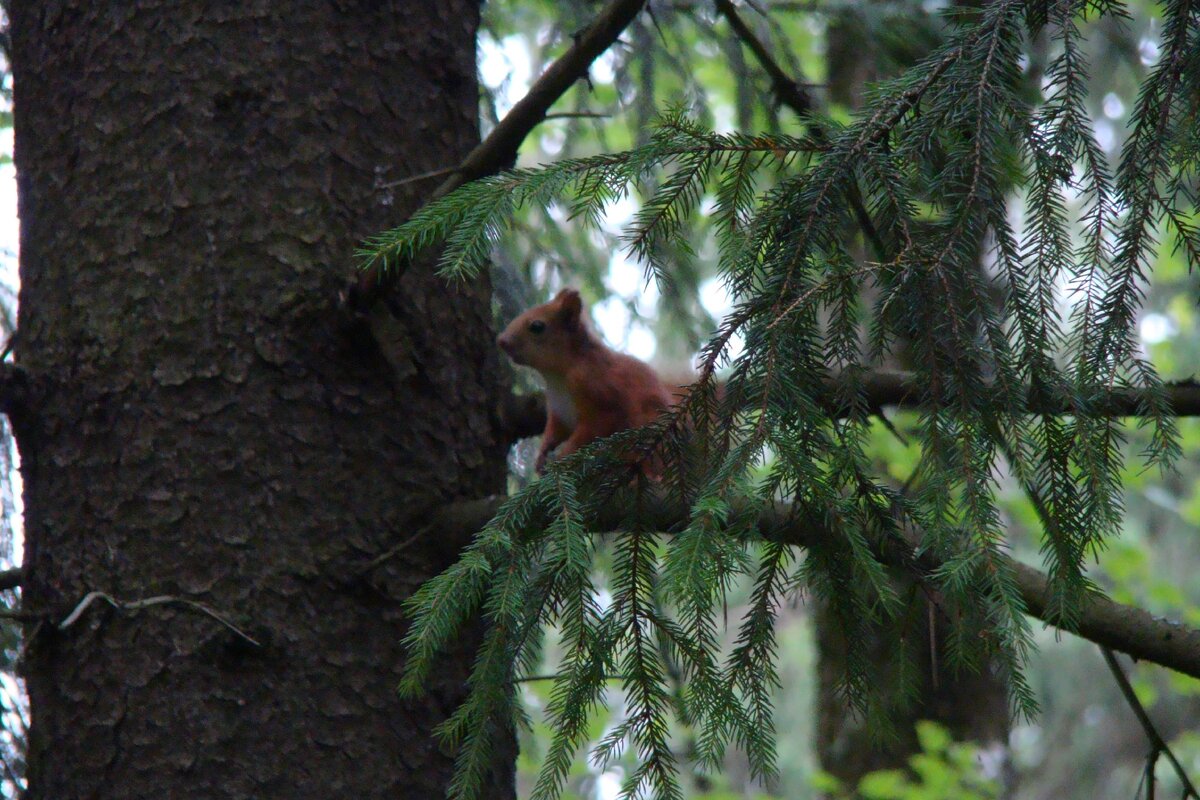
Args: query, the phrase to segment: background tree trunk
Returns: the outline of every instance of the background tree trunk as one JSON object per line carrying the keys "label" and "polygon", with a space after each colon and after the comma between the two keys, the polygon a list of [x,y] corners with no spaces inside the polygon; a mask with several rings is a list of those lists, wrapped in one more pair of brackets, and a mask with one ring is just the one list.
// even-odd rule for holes
{"label": "background tree trunk", "polygon": [[[209,617],[173,605],[121,613],[97,604],[65,632],[47,623],[31,629],[25,671],[32,710],[29,795],[34,798],[434,798],[442,795],[452,765],[430,733],[461,699],[475,641],[470,636],[448,657],[426,699],[402,704],[395,691],[401,665],[402,598],[452,559],[462,535],[427,531],[381,568],[363,572],[370,559],[421,530],[423,510],[453,497],[473,497],[503,490],[505,466],[492,412],[500,375],[492,341],[487,280],[454,290],[422,268],[410,270],[393,298],[383,351],[339,318],[337,296],[361,236],[399,222],[431,186],[410,183],[393,196],[385,182],[457,163],[476,140],[475,0],[432,2],[241,1],[13,3],[11,21],[22,245],[19,361],[46,389],[34,423],[20,433],[26,505],[26,610],[66,615],[90,589],[128,600],[167,593],[198,600],[229,616],[267,646],[255,650]],[[496,769],[488,797],[512,797],[512,738]]]}

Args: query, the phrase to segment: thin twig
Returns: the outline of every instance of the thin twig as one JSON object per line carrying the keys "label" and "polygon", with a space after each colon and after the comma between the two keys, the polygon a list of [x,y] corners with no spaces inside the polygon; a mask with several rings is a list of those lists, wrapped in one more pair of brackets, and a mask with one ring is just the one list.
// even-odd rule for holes
{"label": "thin twig", "polygon": [[425,525],[408,538],[371,560],[362,570],[363,574],[370,572],[391,559],[415,542],[427,535],[434,527],[430,525]]}
{"label": "thin twig", "polygon": [[433,198],[443,196],[469,181],[496,172],[516,159],[517,149],[531,130],[543,120],[550,107],[579,79],[586,76],[593,61],[609,48],[643,8],[647,0],[611,0],[584,31],[575,38],[572,47],[546,69],[526,94],[495,127],[484,141],[466,157],[455,174],[437,189]]}
{"label": "thin twig", "polygon": [[[935,693],[939,690],[940,678],[937,639],[937,604],[933,602],[931,597],[926,605],[927,612],[931,686]],[[929,590],[925,589],[927,594]]]}
{"label": "thin twig", "polygon": [[102,600],[118,610],[127,611],[135,611],[159,605],[178,605],[201,613],[217,621],[239,637],[255,647],[262,648],[263,644],[247,633],[224,616],[206,605],[190,599],[168,595],[163,595],[130,601],[122,601],[102,591],[93,591],[88,593],[68,615],[57,626],[61,631],[72,626],[95,601]]}
{"label": "thin twig", "polygon": [[1155,770],[1157,761],[1160,753],[1157,748],[1152,747],[1148,756],[1143,778],[1147,788],[1147,800],[1155,800]]}
{"label": "thin twig", "polygon": [[886,430],[903,446],[907,447],[911,444],[908,439],[883,412],[882,409],[873,409],[876,416],[880,421]]}
{"label": "thin twig", "polygon": [[545,114],[544,120],[564,119],[585,118],[604,119],[611,118],[611,114],[603,112],[576,111],[574,112],[558,112]]}
{"label": "thin twig", "polygon": [[1152,722],[1112,650],[1102,645],[1100,650],[1124,697],[1140,724],[1152,748],[1148,766],[1148,797],[1153,798],[1154,790],[1153,767],[1158,753],[1164,754],[1172,765],[1184,789],[1184,797],[1191,797],[1200,800],[1200,795],[1180,763]]}
{"label": "thin twig", "polygon": [[[551,674],[541,674],[517,677],[513,679],[512,683],[523,683],[545,681],[556,680],[564,676],[560,674],[549,673]],[[604,675],[601,680],[625,680],[625,676],[617,675]]]}
{"label": "thin twig", "polygon": [[388,182],[381,184],[381,188],[391,188],[447,175],[456,171],[458,167],[446,167],[429,171],[398,180]]}

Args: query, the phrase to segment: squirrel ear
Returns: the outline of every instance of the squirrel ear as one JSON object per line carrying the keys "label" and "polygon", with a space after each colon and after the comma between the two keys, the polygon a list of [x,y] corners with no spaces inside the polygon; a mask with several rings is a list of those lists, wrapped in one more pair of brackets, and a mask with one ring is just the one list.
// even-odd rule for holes
{"label": "squirrel ear", "polygon": [[567,320],[572,322],[579,319],[582,309],[582,304],[580,295],[577,290],[568,288],[560,291],[556,296],[555,301],[560,304],[561,315]]}

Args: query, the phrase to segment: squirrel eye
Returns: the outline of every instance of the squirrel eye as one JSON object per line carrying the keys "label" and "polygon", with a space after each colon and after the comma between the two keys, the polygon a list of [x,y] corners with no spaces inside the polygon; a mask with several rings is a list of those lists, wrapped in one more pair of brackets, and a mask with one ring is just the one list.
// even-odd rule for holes
{"label": "squirrel eye", "polygon": [[529,325],[529,330],[535,334],[540,334],[546,329],[546,323],[541,320],[534,320]]}

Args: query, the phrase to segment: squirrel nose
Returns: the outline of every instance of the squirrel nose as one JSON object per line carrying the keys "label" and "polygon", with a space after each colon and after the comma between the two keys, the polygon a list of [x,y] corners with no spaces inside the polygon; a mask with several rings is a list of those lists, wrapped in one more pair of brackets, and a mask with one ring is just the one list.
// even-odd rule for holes
{"label": "squirrel nose", "polygon": [[497,337],[496,341],[498,346],[507,353],[511,354],[514,344],[513,340],[505,335],[503,333]]}

